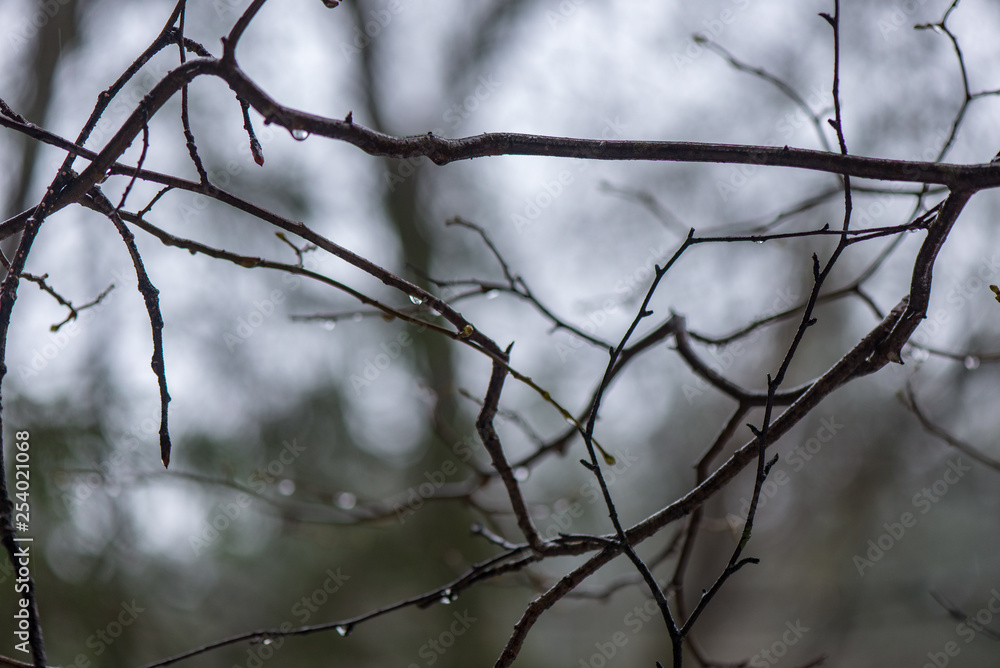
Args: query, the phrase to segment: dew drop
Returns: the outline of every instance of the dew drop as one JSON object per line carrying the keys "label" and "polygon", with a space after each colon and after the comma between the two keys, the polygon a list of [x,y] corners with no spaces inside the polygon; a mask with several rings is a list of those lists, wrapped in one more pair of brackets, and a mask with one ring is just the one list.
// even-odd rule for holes
{"label": "dew drop", "polygon": [[361,322],[363,319],[363,315],[359,312],[355,313],[352,317],[353,322]]}
{"label": "dew drop", "polygon": [[414,305],[419,305],[423,303],[421,299],[417,297],[411,295],[410,294],[409,299]]}
{"label": "dew drop", "polygon": [[753,243],[758,244],[763,244],[764,242],[764,240],[759,239],[755,239],[754,238]]}
{"label": "dew drop", "polygon": [[964,367],[968,370],[974,370],[980,367],[980,358],[971,355],[965,357],[964,362]]}
{"label": "dew drop", "polygon": [[498,290],[494,289],[488,291],[485,295],[486,300],[492,300],[497,298],[500,294]]}
{"label": "dew drop", "polygon": [[450,605],[455,599],[455,597],[450,589],[446,589],[443,593],[441,598],[440,603],[444,605]]}
{"label": "dew drop", "polygon": [[339,625],[335,627],[335,631],[342,637],[346,637],[350,634],[352,630],[352,626],[348,625]]}
{"label": "dew drop", "polygon": [[332,320],[327,320],[322,323],[323,328],[328,331],[333,331],[336,326],[336,322]]}
{"label": "dew drop", "polygon": [[926,361],[929,357],[929,352],[921,348],[914,348],[912,352],[912,356],[915,361],[920,362]]}
{"label": "dew drop", "polygon": [[530,474],[530,470],[526,467],[517,467],[513,472],[514,478],[518,481],[525,481],[529,478]]}
{"label": "dew drop", "polygon": [[283,479],[278,486],[278,492],[284,496],[290,496],[295,493],[296,486],[294,481],[289,479]]}
{"label": "dew drop", "polygon": [[298,141],[303,141],[309,137],[310,133],[303,129],[294,129],[290,132],[293,138]]}
{"label": "dew drop", "polygon": [[357,499],[355,495],[348,492],[344,492],[339,495],[337,499],[337,505],[341,508],[347,510],[353,509],[356,505]]}
{"label": "dew drop", "polygon": [[273,642],[271,638],[266,638],[262,640],[262,644],[266,645],[270,645]]}

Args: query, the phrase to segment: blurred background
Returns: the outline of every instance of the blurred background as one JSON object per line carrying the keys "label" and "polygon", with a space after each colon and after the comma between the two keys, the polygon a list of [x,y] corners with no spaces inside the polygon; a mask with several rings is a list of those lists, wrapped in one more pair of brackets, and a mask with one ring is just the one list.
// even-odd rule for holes
{"label": "blurred background", "polygon": [[[174,450],[169,472],[158,462],[158,405],[148,322],[126,250],[106,218],[71,207],[46,220],[27,266],[78,307],[114,286],[101,302],[53,332],[68,311],[31,283],[21,283],[11,328],[3,395],[6,457],[15,430],[31,432],[33,567],[51,664],[138,666],[248,630],[343,620],[441,586],[497,550],[469,530],[482,521],[518,541],[503,491],[491,483],[468,502],[424,501],[426,484],[461,483],[489,465],[473,423],[489,377],[488,359],[427,331],[372,315],[349,296],[313,281],[189,254],[135,231],[151,279],[160,291]],[[995,636],[958,624],[948,605],[989,627],[1000,604],[1000,473],[929,434],[899,398],[909,383],[926,417],[991,459],[1000,459],[996,412],[1000,309],[987,285],[1000,282],[995,191],[975,195],[937,261],[931,307],[904,361],[836,392],[780,442],[747,554],[762,560],[731,579],[694,631],[698,643],[715,661],[795,666],[827,654],[827,665],[923,665],[950,648],[948,666],[983,666],[1000,654]],[[432,132],[453,138],[497,130],[608,139],[679,140],[826,148],[837,138],[774,84],[732,65],[714,45],[784,81],[819,120],[831,116],[832,46],[828,1],[726,0],[650,3],[593,0],[349,1],[329,10],[318,0],[270,0],[251,25],[237,51],[242,69],[282,104],[399,135]],[[456,215],[485,229],[510,268],[551,312],[602,341],[617,344],[634,316],[653,274],[687,234],[745,234],[814,199],[770,229],[789,232],[841,224],[844,204],[832,175],[734,165],[592,162],[534,157],[495,157],[449,164],[373,158],[348,145],[314,137],[298,141],[250,112],[266,158],[259,168],[251,157],[238,103],[222,82],[204,76],[191,85],[191,123],[212,182],[291,219],[447,298],[462,292],[430,279],[504,282],[503,269],[474,230],[444,224]],[[912,26],[941,21],[949,2],[844,2],[840,82],[847,146],[856,155],[984,164],[1000,149],[999,100],[985,95],[964,106],[963,76],[948,34]],[[158,34],[174,3],[158,0],[0,0],[0,96],[27,119],[75,139],[98,98]],[[404,610],[358,626],[347,638],[332,631],[258,645],[241,643],[186,661],[187,666],[491,666],[526,605],[580,560],[558,558],[528,572],[484,583],[447,605]],[[696,378],[668,345],[659,345],[618,378],[605,399],[596,435],[620,460],[608,479],[624,523],[634,524],[692,488],[693,465],[734,409],[734,402]],[[700,335],[717,338],[802,302],[812,286],[811,253],[829,257],[832,238],[703,245],[688,251],[661,284],[639,336],[677,312]],[[670,643],[641,586],[614,587],[633,570],[619,558],[550,610],[532,630],[517,666],[667,665]],[[514,342],[511,362],[575,413],[583,410],[607,363],[607,351],[570,334],[510,292],[481,292],[455,305],[501,347]],[[174,234],[247,255],[295,263],[297,254],[266,224],[200,196],[174,190],[146,218]],[[576,441],[526,472],[525,492],[542,533],[611,531]],[[788,377],[789,387],[820,375],[878,321],[858,294],[821,305]],[[686,584],[690,599],[715,580],[736,544],[753,478],[744,475],[711,500]],[[4,220],[37,202],[65,155],[8,131],[0,134],[0,207]],[[963,0],[947,20],[963,51],[971,93],[998,89],[1000,6],[986,0]],[[745,387],[763,389],[794,333],[795,320],[759,329],[730,346],[697,345],[703,358]],[[522,385],[508,379],[497,430],[513,460],[564,432],[561,415]],[[940,192],[856,180],[855,226],[894,226],[943,199]],[[147,168],[198,180],[183,143],[178,96],[153,118]],[[903,238],[863,283],[863,292],[885,313],[905,294],[921,233]],[[171,47],[154,58],[117,96],[86,146],[98,151],[178,57]],[[249,0],[192,0],[185,32],[214,53]],[[408,299],[328,254],[309,251],[304,266],[399,308]],[[893,241],[852,245],[828,280],[828,291],[852,284]],[[13,575],[6,561],[0,569],[0,653],[13,657]],[[128,208],[140,209],[159,189],[138,182]],[[679,525],[641,546],[646,558],[664,549]],[[128,180],[112,176],[104,190],[116,202]],[[294,316],[347,314],[335,320],[294,320]],[[667,559],[655,573],[669,580],[675,560]],[[743,427],[727,450],[750,440]]]}

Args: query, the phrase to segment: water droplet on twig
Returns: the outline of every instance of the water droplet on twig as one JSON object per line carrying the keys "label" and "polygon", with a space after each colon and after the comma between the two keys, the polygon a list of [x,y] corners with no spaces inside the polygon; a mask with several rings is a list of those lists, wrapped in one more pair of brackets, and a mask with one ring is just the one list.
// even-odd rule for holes
{"label": "water droplet on twig", "polygon": [[965,357],[964,362],[964,367],[968,370],[974,370],[980,367],[980,359],[975,356],[970,355]]}
{"label": "water droplet on twig", "polygon": [[294,139],[298,141],[303,141],[309,137],[310,133],[306,130],[297,128],[292,130],[291,134]]}

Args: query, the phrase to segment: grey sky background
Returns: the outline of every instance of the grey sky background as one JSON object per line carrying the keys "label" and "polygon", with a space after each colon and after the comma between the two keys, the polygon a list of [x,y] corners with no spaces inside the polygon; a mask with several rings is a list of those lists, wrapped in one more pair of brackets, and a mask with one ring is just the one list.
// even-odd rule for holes
{"label": "grey sky background", "polygon": [[[773,85],[734,69],[695,38],[700,33],[792,86],[814,111],[831,116],[832,37],[819,12],[832,12],[832,3],[755,0],[650,3],[573,0],[529,3],[493,37],[503,45],[472,66],[454,59],[488,2],[368,2],[358,29],[344,6],[329,11],[317,0],[271,0],[257,17],[238,48],[240,66],[274,98],[287,106],[371,126],[358,62],[372,50],[384,125],[394,134],[440,133],[452,137],[504,131],[612,139],[661,139],[824,148],[811,121]],[[795,650],[799,664],[823,651],[842,659],[919,661],[953,635],[954,626],[926,592],[938,588],[975,611],[987,600],[1000,572],[995,535],[983,537],[984,513],[996,508],[996,472],[977,467],[882,562],[860,576],[851,559],[913,504],[914,495],[940,478],[957,453],[922,432],[894,395],[910,381],[933,417],[993,457],[1000,456],[996,427],[996,368],[974,356],[999,350],[1000,308],[986,286],[1000,281],[995,192],[977,194],[938,259],[931,307],[917,341],[970,358],[966,363],[908,348],[905,362],[837,393],[776,446],[786,478],[763,508],[754,545],[765,564],[741,578],[706,616],[701,641],[727,659],[750,656],[798,618],[815,628]],[[300,142],[250,112],[266,157],[262,168],[252,162],[236,98],[220,81],[204,78],[191,85],[192,127],[213,180],[410,279],[407,247],[387,216],[384,196],[419,171],[420,234],[433,248],[429,269],[435,278],[503,281],[500,267],[473,232],[443,224],[457,215],[485,228],[509,264],[551,311],[613,345],[621,338],[649,284],[651,267],[670,256],[688,230],[742,233],[838,182],[832,175],[745,166],[593,162],[537,157],[482,158],[441,167],[385,164],[350,146],[312,136]],[[368,499],[406,489],[401,477],[427,453],[428,370],[411,343],[429,334],[367,314],[330,325],[293,321],[290,316],[360,310],[360,304],[330,288],[262,269],[248,270],[167,247],[137,230],[138,244],[161,300],[176,470],[244,479],[282,441],[268,425],[325,392],[343,401],[345,438],[389,472],[327,490]],[[75,466],[98,466],[88,453],[122,452],[124,489],[73,511],[49,543],[49,563],[57,575],[79,583],[89,571],[73,564],[89,534],[94,555],[116,539],[110,511],[121,493],[136,526],[135,547],[148,560],[190,565],[191,516],[211,517],[220,496],[161,475],[155,433],[158,407],[148,323],[125,250],[113,228],[93,212],[72,207],[46,221],[27,266],[80,305],[115,283],[107,301],[56,333],[47,331],[66,311],[33,285],[22,283],[11,329],[3,398],[100,414],[102,450],[80,450]],[[961,78],[948,37],[912,25],[940,20],[948,3],[844,2],[841,85],[846,142],[854,155],[935,160],[962,101]],[[730,401],[699,383],[667,346],[660,346],[613,384],[596,431],[603,443],[635,456],[612,487],[626,521],[636,522],[691,488],[693,463],[732,408]],[[693,331],[718,336],[801,301],[810,289],[812,251],[826,258],[835,242],[815,239],[711,245],[691,249],[662,283],[651,305],[657,315],[637,336],[678,312]],[[62,57],[45,128],[75,138],[97,97],[157,34],[173,3],[102,0],[82,3],[79,45]],[[515,341],[511,361],[575,412],[581,409],[608,362],[606,352],[553,328],[531,306],[504,294],[461,301],[460,311],[502,346]],[[296,256],[266,225],[185,192],[167,194],[149,218],[173,233],[242,253],[293,262]],[[796,385],[820,374],[876,322],[859,299],[822,306],[787,382]],[[535,630],[526,661],[586,659],[594,627],[609,635],[631,607],[618,600],[589,627],[587,601],[562,605]],[[993,2],[964,0],[948,23],[960,40],[973,92],[998,88],[1000,12]],[[29,56],[20,40],[38,10],[30,1],[6,0],[0,8],[0,97],[27,105],[31,78],[18,67]],[[698,348],[737,381],[760,389],[795,331],[788,324],[766,329],[740,350]],[[568,455],[534,469],[526,487],[541,516],[556,518],[586,482],[578,439]],[[688,586],[692,593],[711,581],[732,544],[731,519],[752,487],[746,476],[710,503],[706,555]],[[945,162],[986,163],[1000,150],[999,99],[985,98],[972,104]],[[153,119],[147,168],[196,178],[180,133],[178,99]],[[87,147],[98,149],[178,57],[168,48],[126,87]],[[883,312],[904,295],[921,234],[909,235],[866,287]],[[191,2],[187,33],[214,53],[247,1]],[[548,438],[566,428],[560,415],[523,386],[509,381],[503,403]],[[855,193],[855,226],[902,225],[913,208],[913,198]],[[307,253],[306,266],[396,306],[407,299],[329,255]],[[458,387],[481,397],[490,371],[487,359],[459,345],[450,349]],[[889,241],[852,246],[827,285],[835,289],[855,278]],[[249,560],[270,550],[288,528],[267,515],[240,537]],[[843,201],[836,197],[779,228],[798,230],[841,224]],[[31,184],[37,199],[65,155],[44,147]],[[498,430],[514,459],[534,447],[522,430],[503,422]],[[758,626],[726,612],[728,601],[769,605]],[[618,193],[647,192],[666,211],[665,222]],[[298,470],[275,495],[300,500],[309,474]],[[9,188],[18,159],[0,165],[0,203],[10,212]],[[997,650],[980,637],[960,657],[969,666]],[[647,630],[630,661],[667,645]],[[199,438],[228,443],[201,468]],[[137,183],[128,206],[139,209],[158,189]],[[792,454],[811,439],[823,445],[812,464]],[[594,531],[608,523],[596,505],[578,527]],[[21,139],[0,132],[0,154],[18,155]],[[113,176],[104,187],[116,202],[128,180]],[[501,640],[516,617],[516,605],[495,623]],[[392,361],[370,381],[364,372],[381,354]],[[576,649],[562,655],[540,639],[547,636]],[[205,581],[223,580],[218,563],[206,566]]]}

